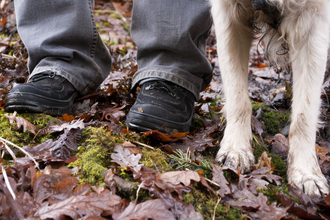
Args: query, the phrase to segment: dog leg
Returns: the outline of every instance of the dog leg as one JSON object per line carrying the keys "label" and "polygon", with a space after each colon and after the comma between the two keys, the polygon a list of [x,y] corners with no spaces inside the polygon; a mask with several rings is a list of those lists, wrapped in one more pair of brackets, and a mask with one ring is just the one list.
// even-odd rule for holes
{"label": "dog leg", "polygon": [[292,62],[293,76],[293,97],[291,123],[289,137],[289,144],[290,146],[288,158],[288,178],[289,184],[295,185],[307,194],[329,194],[329,187],[327,181],[320,169],[316,155],[315,148],[316,135],[318,124],[318,118],[321,102],[320,98],[323,79],[327,61],[327,54],[329,42],[329,3],[323,1],[323,4],[315,5],[310,6],[306,5],[305,11],[300,11],[294,15],[291,14],[283,20],[281,29],[287,28],[286,35],[288,41],[290,45],[290,58]]}
{"label": "dog leg", "polygon": [[220,145],[220,149],[216,157],[217,161],[235,170],[239,166],[242,172],[248,172],[254,162],[253,150],[251,144],[252,139],[251,120],[252,109],[248,93],[248,71],[249,51],[253,37],[252,29],[248,23],[251,10],[253,10],[250,1],[225,0],[211,0],[212,6],[212,13],[214,21],[217,39],[217,47],[219,59],[219,64],[224,87],[225,103],[223,111],[226,117],[227,123],[223,138]]}

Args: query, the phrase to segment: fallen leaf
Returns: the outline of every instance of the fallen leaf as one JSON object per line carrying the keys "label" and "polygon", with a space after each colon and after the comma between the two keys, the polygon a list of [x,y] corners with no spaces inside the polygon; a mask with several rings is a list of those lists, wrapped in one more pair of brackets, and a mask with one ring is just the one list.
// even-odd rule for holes
{"label": "fallen leaf", "polygon": [[223,198],[227,195],[231,194],[230,188],[228,186],[229,183],[228,182],[224,176],[224,174],[220,166],[216,165],[212,163],[210,163],[212,167],[213,170],[212,175],[213,176],[211,180],[218,184],[219,184],[220,188],[217,192]]}
{"label": "fallen leaf", "polygon": [[0,23],[1,27],[5,27],[6,23],[7,23],[7,19],[5,18],[1,18],[1,19]]}
{"label": "fallen leaf", "polygon": [[189,186],[190,185],[190,181],[193,180],[197,182],[201,181],[200,180],[200,177],[198,173],[195,171],[189,170],[187,171],[177,171],[167,172],[162,174],[158,177],[159,179],[172,184],[176,185],[181,183],[185,185],[185,186]]}
{"label": "fallen leaf", "polygon": [[176,219],[172,213],[168,210],[169,208],[165,202],[161,199],[157,199],[153,200],[149,200],[145,202],[138,204],[131,202],[127,208],[121,213],[116,213],[111,217],[115,220],[126,220],[145,219],[170,220],[174,220]]}
{"label": "fallen leaf", "polygon": [[[57,160],[65,160],[70,158],[71,156],[71,152],[73,151],[77,151],[79,140],[80,142],[81,136],[81,131],[77,129],[74,129],[70,130],[65,130],[63,134],[61,134],[57,140],[53,141],[52,139],[48,139],[48,140],[36,146],[32,147],[26,146],[22,148],[31,154],[31,155],[37,159],[44,160],[42,161]],[[17,159],[20,160],[21,158]]]}
{"label": "fallen leaf", "polygon": [[284,191],[277,193],[274,191],[272,192],[279,198],[281,202],[285,207],[289,207],[288,211],[289,211],[300,217],[308,219],[323,219],[318,215],[314,213],[310,213],[308,212],[306,207],[302,204],[298,204],[294,201],[295,200],[282,192]]}
{"label": "fallen leaf", "polygon": [[63,121],[69,122],[74,120],[76,118],[72,115],[65,114],[61,117],[59,117],[57,118]]}
{"label": "fallen leaf", "polygon": [[79,219],[80,220],[107,220],[107,219],[100,216],[91,215],[91,216],[84,217]]}
{"label": "fallen leaf", "polygon": [[[164,174],[159,174],[153,169],[144,167],[143,165],[138,163],[139,159],[142,158],[140,154],[136,155],[132,154],[127,150],[124,151],[122,147],[119,144],[115,149],[116,153],[112,153],[111,158],[113,159],[112,161],[124,166],[128,166],[133,172],[134,179],[141,183],[139,187],[149,191],[149,195],[153,198],[158,198],[163,199],[166,204],[173,210],[172,212],[176,218],[178,217],[185,213],[188,215],[195,210],[191,204],[187,205],[183,203],[183,192],[190,192],[190,188],[185,185],[192,179],[198,180],[199,176],[196,171],[188,172],[187,179],[178,177],[177,172],[173,172],[169,174],[165,174],[162,180],[161,175]],[[173,191],[177,192],[178,196],[172,196]],[[168,179],[174,174],[175,179]],[[180,184],[183,182],[184,184]]]}
{"label": "fallen leaf", "polygon": [[124,144],[123,142],[122,146],[124,149],[128,149],[132,154],[136,154],[135,155],[140,153],[141,154],[142,154],[142,150],[135,145],[128,141],[124,141]]}
{"label": "fallen leaf", "polygon": [[272,169],[269,167],[263,167],[256,170],[249,174],[239,174],[239,186],[242,188],[246,186],[252,192],[256,194],[257,194],[257,190],[258,188],[262,189],[266,189],[269,184],[269,183],[273,183],[277,186],[281,185],[281,181],[279,180],[283,179],[280,176],[274,175],[268,172]]}
{"label": "fallen leaf", "polygon": [[212,126],[208,127],[204,130],[201,132],[194,135],[188,135],[166,144],[164,148],[168,149],[170,148],[172,150],[166,150],[170,152],[172,151],[175,152],[175,151],[180,150],[183,152],[187,152],[188,147],[190,149],[192,154],[196,151],[200,152],[205,150],[207,147],[211,147],[215,146],[214,143],[218,140],[217,138],[213,138],[214,135],[218,135],[223,130],[225,126],[221,121],[221,119],[216,119],[218,120],[215,120]]}
{"label": "fallen leaf", "polygon": [[48,127],[44,128],[39,132],[42,134],[47,134],[47,133],[51,134],[57,132],[61,132],[65,130],[65,129],[69,130],[74,129],[81,129],[85,128],[85,126],[83,122],[83,120],[79,120],[75,121],[76,120],[67,123],[64,123],[60,125],[52,125]]}
{"label": "fallen leaf", "polygon": [[113,123],[118,124],[120,120],[126,116],[126,114],[121,110],[127,106],[125,105],[124,105],[120,107],[113,107],[107,108],[102,110],[102,119],[104,119]]}
{"label": "fallen leaf", "polygon": [[30,195],[26,192],[18,192],[17,190],[18,186],[14,178],[10,177],[8,177],[8,179],[9,183],[15,194],[16,198],[15,201],[13,198],[8,188],[3,179],[3,175],[1,173],[0,175],[0,196],[1,206],[0,210],[1,215],[1,219],[6,219],[7,216],[9,220],[10,219],[26,219],[26,216],[33,214],[38,205]]}
{"label": "fallen leaf", "polygon": [[316,153],[321,170],[323,174],[328,174],[328,173],[330,170],[330,156],[328,156],[329,152],[323,148],[316,144],[315,147]]}
{"label": "fallen leaf", "polygon": [[257,196],[246,188],[238,189],[236,185],[231,184],[232,188],[232,192],[233,198],[226,197],[225,204],[239,209],[243,211],[247,211],[253,217],[257,219],[266,219],[279,220],[286,216],[286,211],[287,213],[288,208],[277,207],[274,201],[270,206],[266,204],[268,199],[264,194],[260,193]]}
{"label": "fallen leaf", "polygon": [[71,129],[69,130],[65,129],[63,134],[61,134],[59,138],[54,142],[52,144],[49,150],[51,151],[53,157],[55,157],[63,159],[63,160],[68,159],[71,157],[71,152],[73,151],[77,151],[78,145],[81,138],[81,133],[80,129]]}
{"label": "fallen leaf", "polygon": [[118,152],[116,153],[112,153],[111,156],[111,162],[114,162],[119,164],[125,167],[129,167],[136,172],[139,172],[144,165],[143,164],[139,164],[139,160],[141,159],[141,154],[136,154],[138,155],[131,154],[129,150],[125,149],[125,150],[119,145],[118,144],[115,148],[115,152]]}
{"label": "fallen leaf", "polygon": [[273,158],[269,157],[268,158],[267,152],[263,152],[261,156],[258,159],[258,163],[253,165],[252,168],[252,170],[256,170],[261,168],[263,167],[267,167],[272,168],[267,172],[272,173],[273,173],[273,172],[275,168],[275,165],[271,164],[271,159]]}
{"label": "fallen leaf", "polygon": [[52,194],[48,199],[48,203],[52,205],[53,204],[64,200],[68,198],[73,195],[73,190],[77,185],[79,181],[76,177],[72,177],[65,179],[56,184],[52,190]]}
{"label": "fallen leaf", "polygon": [[289,146],[289,142],[287,138],[284,135],[280,134],[276,134],[275,136],[266,138],[266,142],[267,141],[272,145],[272,149],[271,152],[280,156],[285,156],[285,158],[288,154]]}
{"label": "fallen leaf", "polygon": [[154,130],[150,131],[144,132],[142,136],[147,136],[153,139],[164,142],[169,142],[182,137],[183,137],[190,133],[189,132],[177,133],[169,135],[168,135],[161,133],[157,130]]}
{"label": "fallen leaf", "polygon": [[34,216],[42,219],[46,219],[48,218],[53,219],[58,219],[61,215],[65,215],[71,217],[72,219],[76,219],[92,215],[100,216],[102,212],[108,212],[112,213],[119,212],[121,207],[121,197],[114,195],[108,190],[104,190],[99,196],[97,193],[92,193],[82,196],[73,196],[63,201],[54,204],[49,206],[47,202],[43,203],[39,209],[36,212]]}
{"label": "fallen leaf", "polygon": [[132,15],[132,13],[133,3],[129,2],[114,2],[112,3],[115,8],[117,12],[121,13],[123,16],[127,17],[131,17]]}
{"label": "fallen leaf", "polygon": [[15,116],[4,116],[9,120],[10,124],[14,124],[12,123],[16,122],[18,130],[21,127],[23,127],[23,132],[30,131],[33,133],[35,133],[37,129],[35,125],[34,125],[25,119],[21,117]]}
{"label": "fallen leaf", "polygon": [[253,133],[259,135],[257,136],[262,137],[262,135],[264,131],[263,124],[257,119],[253,116],[252,115],[251,122],[251,126]]}

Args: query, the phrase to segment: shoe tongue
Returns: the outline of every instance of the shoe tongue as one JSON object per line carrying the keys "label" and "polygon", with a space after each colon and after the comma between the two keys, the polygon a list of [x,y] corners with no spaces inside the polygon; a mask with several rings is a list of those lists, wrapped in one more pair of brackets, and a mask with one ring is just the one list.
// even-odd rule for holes
{"label": "shoe tongue", "polygon": [[144,82],[146,86],[145,89],[148,90],[156,90],[161,91],[161,90],[166,92],[171,96],[174,98],[177,97],[175,84],[169,82],[164,80],[149,80],[151,81]]}
{"label": "shoe tongue", "polygon": [[54,72],[50,71],[44,71],[46,72],[41,72],[32,76],[29,80],[29,82],[35,82],[45,79],[51,78],[55,78],[56,74]]}

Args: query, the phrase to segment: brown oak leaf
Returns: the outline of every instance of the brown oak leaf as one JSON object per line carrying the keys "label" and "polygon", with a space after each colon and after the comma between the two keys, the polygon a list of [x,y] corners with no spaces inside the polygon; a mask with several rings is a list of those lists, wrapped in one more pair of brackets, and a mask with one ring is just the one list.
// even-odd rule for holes
{"label": "brown oak leaf", "polygon": [[275,165],[271,164],[271,159],[273,158],[269,157],[268,158],[267,152],[263,152],[261,156],[258,159],[258,163],[253,165],[252,168],[252,170],[256,170],[261,168],[263,167],[267,167],[272,168],[267,172],[272,173],[273,173],[273,172],[275,168]]}
{"label": "brown oak leaf", "polygon": [[220,166],[216,165],[212,163],[211,164],[211,165],[213,169],[212,175],[213,175],[212,181],[213,181],[218,184],[219,184],[220,188],[217,192],[218,192],[221,197],[224,198],[226,195],[231,194],[230,188],[228,186],[229,183],[228,182],[224,176],[224,174]]}
{"label": "brown oak leaf", "polygon": [[48,219],[46,218],[55,219],[59,219],[59,217],[63,215],[71,217],[72,219],[76,219],[92,215],[99,215],[103,212],[112,213],[119,212],[121,208],[121,197],[114,195],[108,190],[103,190],[99,196],[97,193],[91,193],[84,195],[76,196],[72,196],[65,200],[54,204],[50,205],[46,202],[41,205],[41,206],[36,212],[34,216],[43,219]]}
{"label": "brown oak leaf", "polygon": [[111,162],[114,162],[126,167],[129,167],[136,172],[140,171],[143,164],[139,164],[139,160],[141,159],[141,154],[136,154],[138,155],[131,154],[129,150],[127,149],[124,150],[121,145],[117,145],[115,148],[115,152],[118,152],[116,153],[112,153],[111,156],[112,159]]}
{"label": "brown oak leaf", "polygon": [[181,183],[182,183],[186,186],[188,186],[190,185],[190,181],[193,180],[197,182],[201,181],[200,180],[200,177],[198,173],[195,171],[190,170],[186,171],[177,171],[167,172],[159,175],[159,179],[172,184],[177,185]]}
{"label": "brown oak leaf", "polygon": [[127,208],[121,213],[116,213],[111,217],[115,220],[128,220],[143,219],[147,219],[168,220],[174,220],[176,219],[172,213],[168,210],[169,208],[166,204],[162,199],[156,199],[154,200],[149,200],[145,202],[138,204],[131,202]]}
{"label": "brown oak leaf", "polygon": [[10,124],[14,124],[12,123],[16,122],[18,130],[21,127],[23,127],[23,132],[30,131],[33,133],[35,133],[37,129],[35,125],[34,125],[25,119],[21,117],[15,116],[4,116],[9,120]]}

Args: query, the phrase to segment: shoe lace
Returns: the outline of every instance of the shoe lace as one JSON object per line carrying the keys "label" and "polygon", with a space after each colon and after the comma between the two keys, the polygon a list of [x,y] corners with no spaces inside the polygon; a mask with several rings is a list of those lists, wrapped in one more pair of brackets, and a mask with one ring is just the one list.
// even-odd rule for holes
{"label": "shoe lace", "polygon": [[178,97],[176,93],[176,91],[179,87],[175,85],[172,86],[170,85],[165,81],[164,81],[158,80],[160,81],[155,81],[151,84],[146,87],[145,89],[148,90],[158,89],[162,89],[166,90],[169,94],[171,96],[174,98],[176,98]]}
{"label": "shoe lace", "polygon": [[37,74],[33,76],[29,79],[30,82],[34,82],[47,78],[53,78],[57,75],[53,72],[48,70]]}

